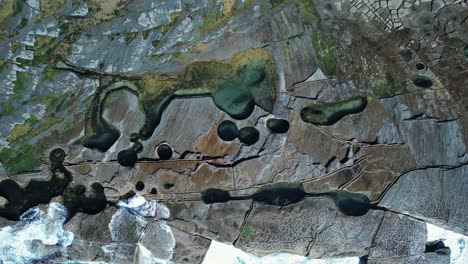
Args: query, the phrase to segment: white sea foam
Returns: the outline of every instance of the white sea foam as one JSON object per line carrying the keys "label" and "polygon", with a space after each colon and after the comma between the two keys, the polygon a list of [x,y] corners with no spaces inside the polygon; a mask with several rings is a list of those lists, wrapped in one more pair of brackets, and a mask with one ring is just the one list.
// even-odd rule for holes
{"label": "white sea foam", "polygon": [[359,257],[352,257],[332,259],[311,259],[303,256],[285,253],[268,255],[263,257],[257,257],[238,249],[231,245],[227,245],[216,241],[212,241],[209,249],[202,264],[213,264],[217,263],[236,264],[282,264],[286,263],[291,264],[355,264],[359,263]]}
{"label": "white sea foam", "polygon": [[451,252],[450,253],[450,264],[463,264],[468,263],[468,248],[467,250],[468,242],[468,237],[464,235],[447,230],[432,224],[427,223],[427,230],[428,232],[427,237],[427,241],[433,241],[437,240],[442,239],[445,245],[450,248]]}
{"label": "white sea foam", "polygon": [[150,217],[160,219],[169,217],[169,211],[167,207],[160,203],[156,201],[148,201],[143,197],[137,194],[128,199],[119,201],[117,205],[120,207],[126,208],[135,214],[145,217]]}
{"label": "white sea foam", "polygon": [[21,216],[21,220],[14,225],[3,227],[0,231],[0,261],[5,264],[22,263],[29,263],[35,260],[39,260],[44,258],[51,254],[51,252],[42,250],[36,246],[38,241],[45,245],[64,247],[70,246],[74,238],[74,234],[63,229],[63,225],[66,221],[67,211],[65,207],[58,203],[50,203],[46,214],[38,207],[31,208]]}

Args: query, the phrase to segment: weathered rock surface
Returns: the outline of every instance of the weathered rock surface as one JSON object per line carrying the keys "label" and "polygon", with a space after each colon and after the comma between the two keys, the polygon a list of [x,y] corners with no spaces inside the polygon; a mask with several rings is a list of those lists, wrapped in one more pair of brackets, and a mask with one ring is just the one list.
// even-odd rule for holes
{"label": "weathered rock surface", "polygon": [[[42,184],[52,179],[55,163],[47,157],[52,149],[61,148],[66,154],[60,166],[71,174],[73,180],[51,199],[40,198],[41,209],[51,202],[74,201],[83,206],[103,193],[107,204],[102,211],[89,215],[80,210],[64,224],[65,230],[74,234],[73,242],[65,247],[35,240],[35,252],[44,251],[44,261],[103,261],[111,263],[153,263],[159,259],[182,263],[201,263],[212,240],[220,241],[259,255],[281,252],[300,254],[313,258],[362,257],[371,263],[448,263],[451,256],[424,251],[426,236],[425,221],[468,235],[468,163],[467,66],[466,1],[408,1],[319,0],[183,1],[112,0],[106,1],[5,1],[0,5],[0,215],[6,216],[25,204],[31,192],[50,189]],[[364,216],[350,216],[337,209],[332,197],[338,190],[364,196],[368,211]],[[218,134],[218,126],[227,119],[237,127],[235,137],[226,142]],[[228,202],[205,204],[202,191],[214,187]],[[268,119],[286,119],[289,130],[278,133],[267,127]],[[280,187],[295,185],[304,199],[290,201]],[[146,119],[158,122],[154,132],[142,133]],[[247,109],[250,114],[244,119],[222,109]],[[268,196],[259,202],[253,195],[267,188]],[[16,223],[0,217],[0,227],[12,226]],[[129,150],[129,161],[124,163],[118,154]],[[343,199],[342,205],[354,208],[353,199]],[[96,144],[85,144],[85,138],[92,133]],[[167,157],[156,150],[166,143]],[[227,91],[221,101],[215,94],[220,91]],[[308,108],[308,119],[302,113]]]}

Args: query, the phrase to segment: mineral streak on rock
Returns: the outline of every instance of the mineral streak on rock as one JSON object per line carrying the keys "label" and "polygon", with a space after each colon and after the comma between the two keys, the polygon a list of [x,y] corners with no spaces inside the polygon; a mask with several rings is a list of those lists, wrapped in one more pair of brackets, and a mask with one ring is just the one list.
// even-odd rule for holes
{"label": "mineral streak on rock", "polygon": [[367,106],[367,97],[352,97],[344,101],[327,103],[329,102],[321,103],[316,103],[308,106],[302,109],[300,114],[301,118],[304,122],[311,123],[317,125],[329,126],[334,124],[344,117],[351,114],[356,114],[362,112]]}

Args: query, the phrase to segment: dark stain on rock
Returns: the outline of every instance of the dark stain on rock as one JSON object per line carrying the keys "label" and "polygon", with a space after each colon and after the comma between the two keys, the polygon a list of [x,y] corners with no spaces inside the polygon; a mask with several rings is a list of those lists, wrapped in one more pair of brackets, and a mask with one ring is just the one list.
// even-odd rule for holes
{"label": "dark stain on rock", "polygon": [[171,147],[168,144],[164,143],[162,144],[160,144],[157,148],[157,153],[158,157],[162,160],[168,160],[172,157],[173,153],[173,151]]}
{"label": "dark stain on rock", "polygon": [[286,133],[289,129],[290,125],[288,121],[284,119],[280,119],[272,118],[267,120],[267,125],[268,129],[274,133],[282,134]]}
{"label": "dark stain on rock", "polygon": [[202,197],[202,201],[206,204],[219,203],[224,203],[228,202],[231,198],[229,192],[221,189],[211,188],[205,190],[201,193]]}
{"label": "dark stain on rock", "polygon": [[259,131],[254,127],[245,127],[239,130],[239,135],[238,137],[241,143],[242,142],[244,144],[249,146],[255,144],[259,139],[259,135],[260,137]]}
{"label": "dark stain on rock", "polygon": [[238,137],[239,133],[238,129],[235,123],[231,121],[227,120],[223,120],[218,126],[217,131],[218,137],[222,139],[224,141],[232,141]]}

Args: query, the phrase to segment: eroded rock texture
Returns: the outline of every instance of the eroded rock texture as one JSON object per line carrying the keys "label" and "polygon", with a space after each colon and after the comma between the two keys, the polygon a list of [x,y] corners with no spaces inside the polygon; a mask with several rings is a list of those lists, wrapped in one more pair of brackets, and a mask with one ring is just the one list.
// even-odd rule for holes
{"label": "eroded rock texture", "polygon": [[[35,242],[44,255],[27,261],[105,261],[111,263],[153,263],[157,259],[183,263],[201,263],[212,240],[224,242],[258,255],[285,251],[316,258],[359,256],[371,263],[449,263],[448,252],[425,252],[426,238],[425,221],[468,235],[467,72],[468,61],[467,2],[460,0],[393,0],[337,0],[161,1],[129,0],[89,1],[7,0],[0,2],[0,166],[1,226],[11,225],[29,218],[32,207],[46,208],[50,202],[62,203],[69,212],[63,227],[75,236],[66,247],[39,240]],[[57,151],[65,155],[53,158]]]}

